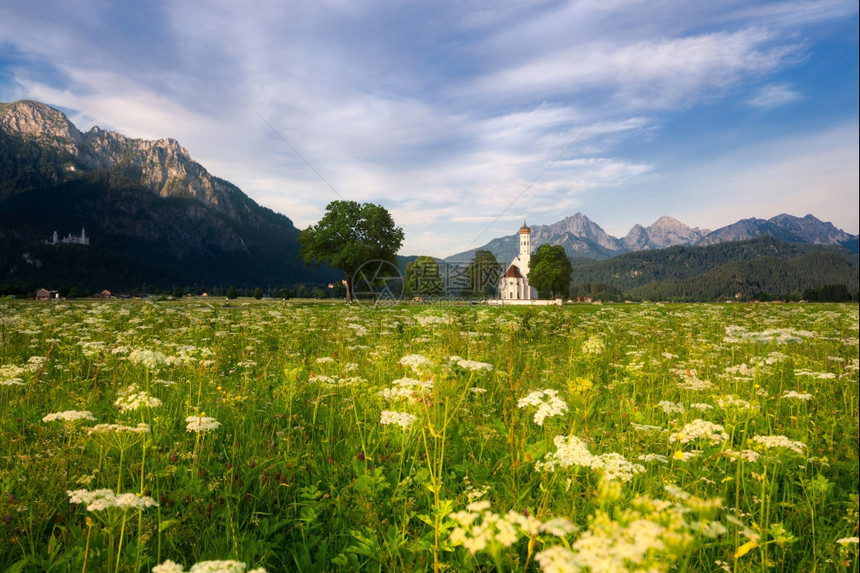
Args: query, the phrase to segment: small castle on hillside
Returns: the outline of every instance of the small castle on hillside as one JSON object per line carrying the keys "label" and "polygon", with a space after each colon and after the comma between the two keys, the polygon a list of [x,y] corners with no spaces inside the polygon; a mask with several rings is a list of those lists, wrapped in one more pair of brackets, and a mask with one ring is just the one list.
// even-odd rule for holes
{"label": "small castle on hillside", "polygon": [[54,231],[51,239],[44,241],[44,244],[52,245],[65,244],[74,244],[88,246],[90,245],[90,238],[86,235],[85,228],[82,228],[80,236],[74,235],[70,233],[65,237],[59,240],[57,231]]}

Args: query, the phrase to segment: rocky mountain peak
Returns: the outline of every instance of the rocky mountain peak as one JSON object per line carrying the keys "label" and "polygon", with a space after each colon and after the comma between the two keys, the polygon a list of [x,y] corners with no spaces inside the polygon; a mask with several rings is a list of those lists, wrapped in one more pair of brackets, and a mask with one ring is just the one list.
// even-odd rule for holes
{"label": "rocky mountain peak", "polygon": [[693,244],[709,233],[709,231],[690,227],[670,216],[662,216],[646,228],[638,224],[634,225],[622,240],[625,247],[630,250],[658,249],[678,245]]}
{"label": "rocky mountain peak", "polygon": [[[779,215],[769,220],[753,218],[744,219],[715,231],[690,227],[670,216],[662,216],[646,228],[636,223],[622,240],[605,233],[602,228],[580,212],[550,225],[532,225],[531,244],[534,249],[543,244],[562,245],[570,257],[581,257],[602,259],[633,251],[662,249],[675,246],[705,246],[723,242],[747,240],[763,235],[767,235],[790,242],[840,245],[854,252],[858,251],[858,237],[847,233],[810,215],[800,218],[787,215]],[[492,240],[480,249],[491,250],[499,261],[506,261],[515,256],[519,244],[514,235]],[[468,260],[475,251],[468,251],[447,257],[450,261]]]}
{"label": "rocky mountain peak", "polygon": [[63,153],[74,168],[70,174],[80,170],[117,170],[128,176],[139,179],[142,184],[160,197],[192,197],[216,208],[234,217],[238,206],[233,198],[235,188],[213,177],[191,157],[190,153],[174,139],[147,140],[131,138],[96,126],[85,133],[80,132],[63,112],[38,102],[23,100],[9,104],[0,104],[0,129],[9,134],[36,141],[38,144]]}
{"label": "rocky mountain peak", "polygon": [[559,238],[568,235],[589,241],[604,248],[613,249],[618,248],[617,239],[610,236],[599,226],[580,212],[565,218],[551,225],[544,225],[532,226],[532,245],[545,242],[552,244],[560,244]]}
{"label": "rocky mountain peak", "polygon": [[41,103],[29,100],[21,100],[8,104],[0,104],[0,128],[11,134],[16,134],[26,138],[32,138],[62,149],[66,152],[74,154],[83,138],[82,134],[62,112]]}
{"label": "rocky mountain peak", "polygon": [[665,215],[657,219],[650,227],[651,229],[676,228],[690,228],[673,217]]}

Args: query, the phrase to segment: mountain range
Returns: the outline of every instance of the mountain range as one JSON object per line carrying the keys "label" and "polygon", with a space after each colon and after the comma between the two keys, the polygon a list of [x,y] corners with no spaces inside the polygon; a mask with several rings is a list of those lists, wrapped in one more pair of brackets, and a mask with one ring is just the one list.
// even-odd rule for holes
{"label": "mountain range", "polygon": [[[22,101],[0,105],[0,278],[9,290],[34,289],[34,285],[60,288],[74,284],[84,289],[138,289],[146,283],[162,287],[173,285],[247,285],[264,286],[331,282],[338,274],[325,269],[307,269],[298,257],[298,231],[288,217],[258,205],[236,186],[209,173],[177,141],[170,139],[151,141],[131,138],[95,127],[82,134],[63,113],[39,102]],[[44,244],[54,235],[78,234],[84,228],[91,242],[87,247],[74,244]]]}
{"label": "mountain range", "polygon": [[[219,287],[294,287],[300,284],[321,285],[341,280],[340,272],[306,267],[298,256],[298,231],[289,218],[257,204],[234,185],[209,173],[174,139],[147,141],[94,127],[83,133],[63,113],[42,103],[27,100],[0,104],[0,293],[32,293],[37,288],[68,289],[74,285],[84,292],[178,286],[199,291]],[[669,268],[677,258],[672,249],[732,244],[764,235],[778,242],[774,245],[718,249],[694,256],[720,264],[770,256],[774,250],[793,253],[784,243],[802,243],[811,246],[791,256],[810,256],[819,275],[829,277],[826,266],[850,251],[858,252],[858,238],[810,215],[800,218],[782,214],[769,220],[745,219],[716,231],[692,228],[666,215],[647,227],[635,225],[624,238],[614,238],[580,212],[553,224],[531,226],[533,248],[545,244],[561,245],[589,280],[613,279],[618,288],[644,289],[645,283],[614,280],[647,267]],[[519,252],[517,234],[494,239],[481,248],[493,252],[498,261],[507,262]],[[714,265],[692,264],[687,260],[682,264],[701,273],[714,272]],[[448,257],[447,261],[470,261],[476,248]],[[667,272],[650,281],[696,279]],[[758,266],[749,272],[791,273]],[[85,232],[88,244],[74,238]],[[826,258],[815,254],[830,247]],[[657,257],[649,262],[647,252]]]}
{"label": "mountain range", "polygon": [[[785,214],[778,215],[768,220],[753,218],[745,219],[714,231],[690,227],[670,216],[663,216],[646,228],[636,223],[624,238],[617,238],[608,234],[598,225],[580,212],[550,225],[531,225],[531,244],[533,249],[543,244],[562,245],[570,259],[578,260],[582,259],[601,260],[636,251],[660,249],[676,246],[703,246],[732,241],[741,241],[765,235],[777,238],[787,242],[806,243],[821,245],[839,245],[853,252],[858,252],[858,236],[849,234],[811,215],[800,218]],[[490,251],[501,262],[512,260],[519,253],[519,242],[518,233],[494,239],[481,247],[458,253],[445,259],[450,262],[471,260],[477,249]]]}

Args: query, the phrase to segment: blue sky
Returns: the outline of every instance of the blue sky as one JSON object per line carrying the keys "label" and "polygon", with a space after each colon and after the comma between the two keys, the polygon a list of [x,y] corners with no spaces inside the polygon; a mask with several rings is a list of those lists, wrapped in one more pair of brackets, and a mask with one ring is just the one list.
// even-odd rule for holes
{"label": "blue sky", "polygon": [[289,216],[301,229],[318,221],[329,201],[341,198],[383,204],[407,233],[402,253],[446,256],[515,232],[526,216],[530,224],[550,224],[579,211],[619,238],[636,223],[647,225],[668,214],[693,227],[715,229],[743,218],[810,214],[858,234],[858,6],[855,0],[749,2],[716,0],[450,1],[317,0],[312,2],[156,1],[11,1],[0,3],[0,101],[35,99],[64,110],[84,132],[95,125],[144,139],[175,138],[214,175],[229,180],[261,204]]}

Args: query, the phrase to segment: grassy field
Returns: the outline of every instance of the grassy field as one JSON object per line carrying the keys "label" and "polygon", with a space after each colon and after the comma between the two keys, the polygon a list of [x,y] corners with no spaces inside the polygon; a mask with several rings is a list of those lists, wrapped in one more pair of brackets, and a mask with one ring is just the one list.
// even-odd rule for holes
{"label": "grassy field", "polygon": [[263,568],[268,571],[858,571],[858,306],[820,304],[620,305],[517,308],[398,306],[384,308],[266,301],[76,302],[0,301],[0,571],[239,571]]}

